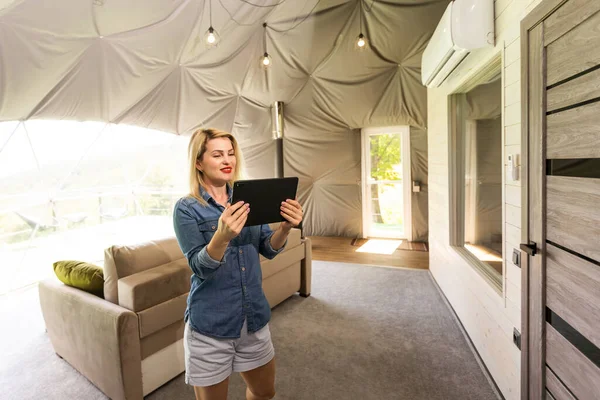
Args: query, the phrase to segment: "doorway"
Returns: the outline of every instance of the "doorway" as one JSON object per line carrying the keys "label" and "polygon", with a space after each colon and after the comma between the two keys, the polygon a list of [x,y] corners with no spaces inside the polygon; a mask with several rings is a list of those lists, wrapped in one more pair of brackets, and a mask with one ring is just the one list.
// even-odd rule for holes
{"label": "doorway", "polygon": [[412,240],[411,213],[411,191],[410,130],[409,126],[394,126],[390,127],[365,128],[361,130],[362,139],[362,189],[363,209],[362,228],[363,238],[379,238]]}

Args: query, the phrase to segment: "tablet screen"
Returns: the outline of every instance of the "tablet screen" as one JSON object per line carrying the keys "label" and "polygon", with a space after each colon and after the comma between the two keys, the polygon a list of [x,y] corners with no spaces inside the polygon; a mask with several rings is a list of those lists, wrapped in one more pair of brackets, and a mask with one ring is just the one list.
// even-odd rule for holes
{"label": "tablet screen", "polygon": [[233,187],[232,204],[242,201],[250,204],[250,212],[245,226],[252,226],[280,222],[285,220],[280,213],[281,203],[288,199],[295,199],[297,193],[298,181],[298,177],[286,177],[284,178],[277,178],[235,181]]}

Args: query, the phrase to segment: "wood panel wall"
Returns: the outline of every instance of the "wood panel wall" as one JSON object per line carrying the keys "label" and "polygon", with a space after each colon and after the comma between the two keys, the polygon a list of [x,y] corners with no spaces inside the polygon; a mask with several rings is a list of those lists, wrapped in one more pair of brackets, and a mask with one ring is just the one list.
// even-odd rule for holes
{"label": "wood panel wall", "polygon": [[512,263],[512,249],[519,249],[521,230],[520,224],[521,210],[521,180],[513,180],[506,173],[503,179],[504,225],[504,256],[503,291],[499,295],[449,244],[449,156],[448,95],[453,93],[499,53],[503,56],[503,160],[507,167],[507,154],[520,154],[521,150],[520,31],[520,20],[541,1],[539,0],[495,0],[495,13],[496,44],[494,48],[478,50],[472,53],[440,88],[428,89],[428,126],[429,186],[430,270],[456,312],[504,397],[509,400],[520,399],[520,351],[513,343],[513,328],[521,329],[521,269]]}

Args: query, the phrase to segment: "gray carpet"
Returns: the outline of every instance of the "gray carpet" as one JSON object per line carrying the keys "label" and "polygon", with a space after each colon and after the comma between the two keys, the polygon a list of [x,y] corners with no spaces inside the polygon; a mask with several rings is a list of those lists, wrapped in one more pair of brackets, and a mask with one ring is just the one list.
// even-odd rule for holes
{"label": "gray carpet", "polygon": [[[294,296],[274,309],[271,328],[277,359],[276,400],[385,399],[474,399],[481,400],[498,398],[480,368],[458,325],[437,289],[428,271],[376,267],[327,262],[313,262],[313,295],[306,299]],[[0,355],[0,399],[32,399],[107,399],[104,395],[54,353],[44,330],[36,287],[0,297]],[[181,375],[148,396],[147,400],[163,400],[194,399],[193,392]],[[229,400],[244,399],[244,384],[236,373],[231,379]]]}

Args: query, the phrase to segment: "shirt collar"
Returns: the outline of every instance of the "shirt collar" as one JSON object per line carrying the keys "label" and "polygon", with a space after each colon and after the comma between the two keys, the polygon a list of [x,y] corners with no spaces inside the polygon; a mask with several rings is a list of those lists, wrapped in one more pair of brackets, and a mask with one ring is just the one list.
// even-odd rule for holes
{"label": "shirt collar", "polygon": [[[211,200],[216,204],[218,204],[210,194],[206,191],[204,187],[200,185],[200,192],[203,199],[208,202]],[[232,197],[232,189],[229,183],[227,183],[226,186],[228,198],[229,203],[231,203]]]}

